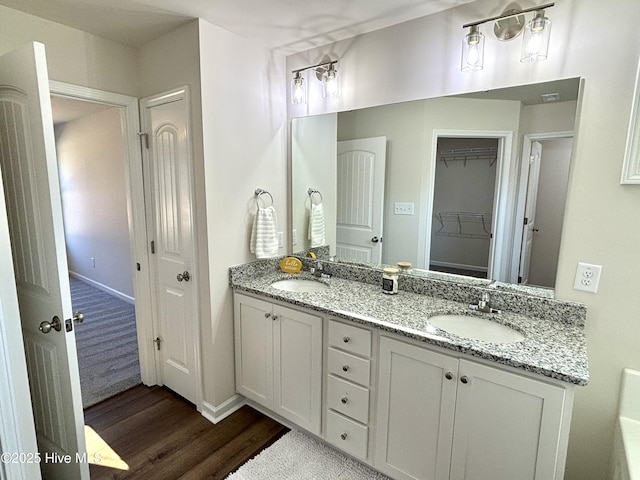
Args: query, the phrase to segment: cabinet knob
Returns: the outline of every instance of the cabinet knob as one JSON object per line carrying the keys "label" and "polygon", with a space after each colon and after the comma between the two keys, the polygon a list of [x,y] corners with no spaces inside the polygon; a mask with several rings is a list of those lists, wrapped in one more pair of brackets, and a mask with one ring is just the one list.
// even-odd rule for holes
{"label": "cabinet knob", "polygon": [[342,440],[346,440],[348,436],[347,433],[342,433],[340,436],[340,437]]}
{"label": "cabinet knob", "polygon": [[345,343],[349,343],[351,340],[349,336],[344,336],[343,338],[343,342]]}
{"label": "cabinet knob", "polygon": [[348,402],[348,398],[345,396],[341,398],[341,403],[343,404],[347,404]]}
{"label": "cabinet knob", "polygon": [[272,318],[273,321],[276,321],[279,317],[277,315],[273,315]]}
{"label": "cabinet knob", "polygon": [[265,319],[266,318],[270,318],[271,317],[271,313],[268,312],[264,314]]}
{"label": "cabinet knob", "polygon": [[342,369],[344,372],[348,372],[350,368],[349,365],[343,365]]}
{"label": "cabinet knob", "polygon": [[451,372],[447,372],[445,375],[445,377],[448,381],[449,380],[453,379],[453,374]]}
{"label": "cabinet knob", "polygon": [[460,379],[460,380],[463,384],[467,384],[469,381],[468,377],[466,376],[462,376]]}

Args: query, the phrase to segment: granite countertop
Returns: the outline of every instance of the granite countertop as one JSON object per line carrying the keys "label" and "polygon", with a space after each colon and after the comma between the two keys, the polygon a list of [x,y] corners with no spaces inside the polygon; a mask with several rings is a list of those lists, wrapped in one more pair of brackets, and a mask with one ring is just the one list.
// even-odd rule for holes
{"label": "granite countertop", "polygon": [[[336,277],[321,281],[331,286],[326,290],[311,293],[282,291],[271,286],[274,281],[289,278],[302,278],[318,280],[307,272],[297,275],[287,275],[277,271],[267,271],[258,274],[231,276],[230,284],[234,289],[260,295],[265,297],[401,335],[454,351],[485,359],[577,385],[586,385],[589,378],[584,326],[504,311],[499,314],[486,314],[468,310],[468,304],[401,290],[395,295],[384,294],[380,286]],[[500,344],[459,337],[440,329],[427,331],[428,318],[435,315],[453,313],[482,316],[520,331],[526,338],[521,342]]]}

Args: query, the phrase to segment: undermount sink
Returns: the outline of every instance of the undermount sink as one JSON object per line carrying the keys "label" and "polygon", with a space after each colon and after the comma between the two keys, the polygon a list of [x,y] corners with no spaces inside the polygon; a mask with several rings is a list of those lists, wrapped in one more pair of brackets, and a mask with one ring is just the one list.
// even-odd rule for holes
{"label": "undermount sink", "polygon": [[287,280],[282,280],[271,283],[271,286],[277,289],[289,292],[305,292],[307,293],[324,291],[330,287],[326,284],[322,283],[318,281],[306,279],[285,279]]}
{"label": "undermount sink", "polygon": [[509,327],[478,316],[453,314],[439,315],[427,319],[431,324],[445,331],[461,337],[469,338],[487,342],[498,343],[514,343],[524,340],[524,335],[517,331]]}

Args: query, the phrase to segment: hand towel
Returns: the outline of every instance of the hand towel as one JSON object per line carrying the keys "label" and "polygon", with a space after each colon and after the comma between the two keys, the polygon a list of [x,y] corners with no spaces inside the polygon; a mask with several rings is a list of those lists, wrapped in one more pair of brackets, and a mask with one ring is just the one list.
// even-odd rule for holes
{"label": "hand towel", "polygon": [[325,245],[325,228],[324,209],[322,203],[316,204],[312,203],[309,216],[308,238],[311,242],[311,247],[316,247]]}
{"label": "hand towel", "polygon": [[254,219],[250,243],[250,251],[255,254],[258,259],[277,257],[279,247],[277,235],[277,219],[276,212],[273,206],[265,208],[259,208]]}

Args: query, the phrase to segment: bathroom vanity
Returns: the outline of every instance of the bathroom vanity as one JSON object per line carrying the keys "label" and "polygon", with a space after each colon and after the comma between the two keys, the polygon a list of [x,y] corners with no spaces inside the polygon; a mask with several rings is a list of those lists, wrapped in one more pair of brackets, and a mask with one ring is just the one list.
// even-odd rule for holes
{"label": "bathroom vanity", "polygon": [[[575,386],[587,384],[588,368],[584,335],[585,306],[478,286],[403,277],[398,295],[384,295],[377,280],[381,272],[350,265],[331,265],[333,277],[319,280],[306,273],[295,277],[283,275],[272,260],[230,268],[230,282],[234,290],[236,388],[239,393],[276,418],[308,432],[395,479],[438,479],[537,480],[562,479]],[[486,319],[521,333],[523,340],[497,343],[456,335],[431,325],[428,318],[446,313]],[[488,290],[502,313],[486,314],[469,310],[467,305]],[[300,291],[315,281],[328,286],[316,291]],[[271,285],[285,278],[291,279],[285,291]]]}

